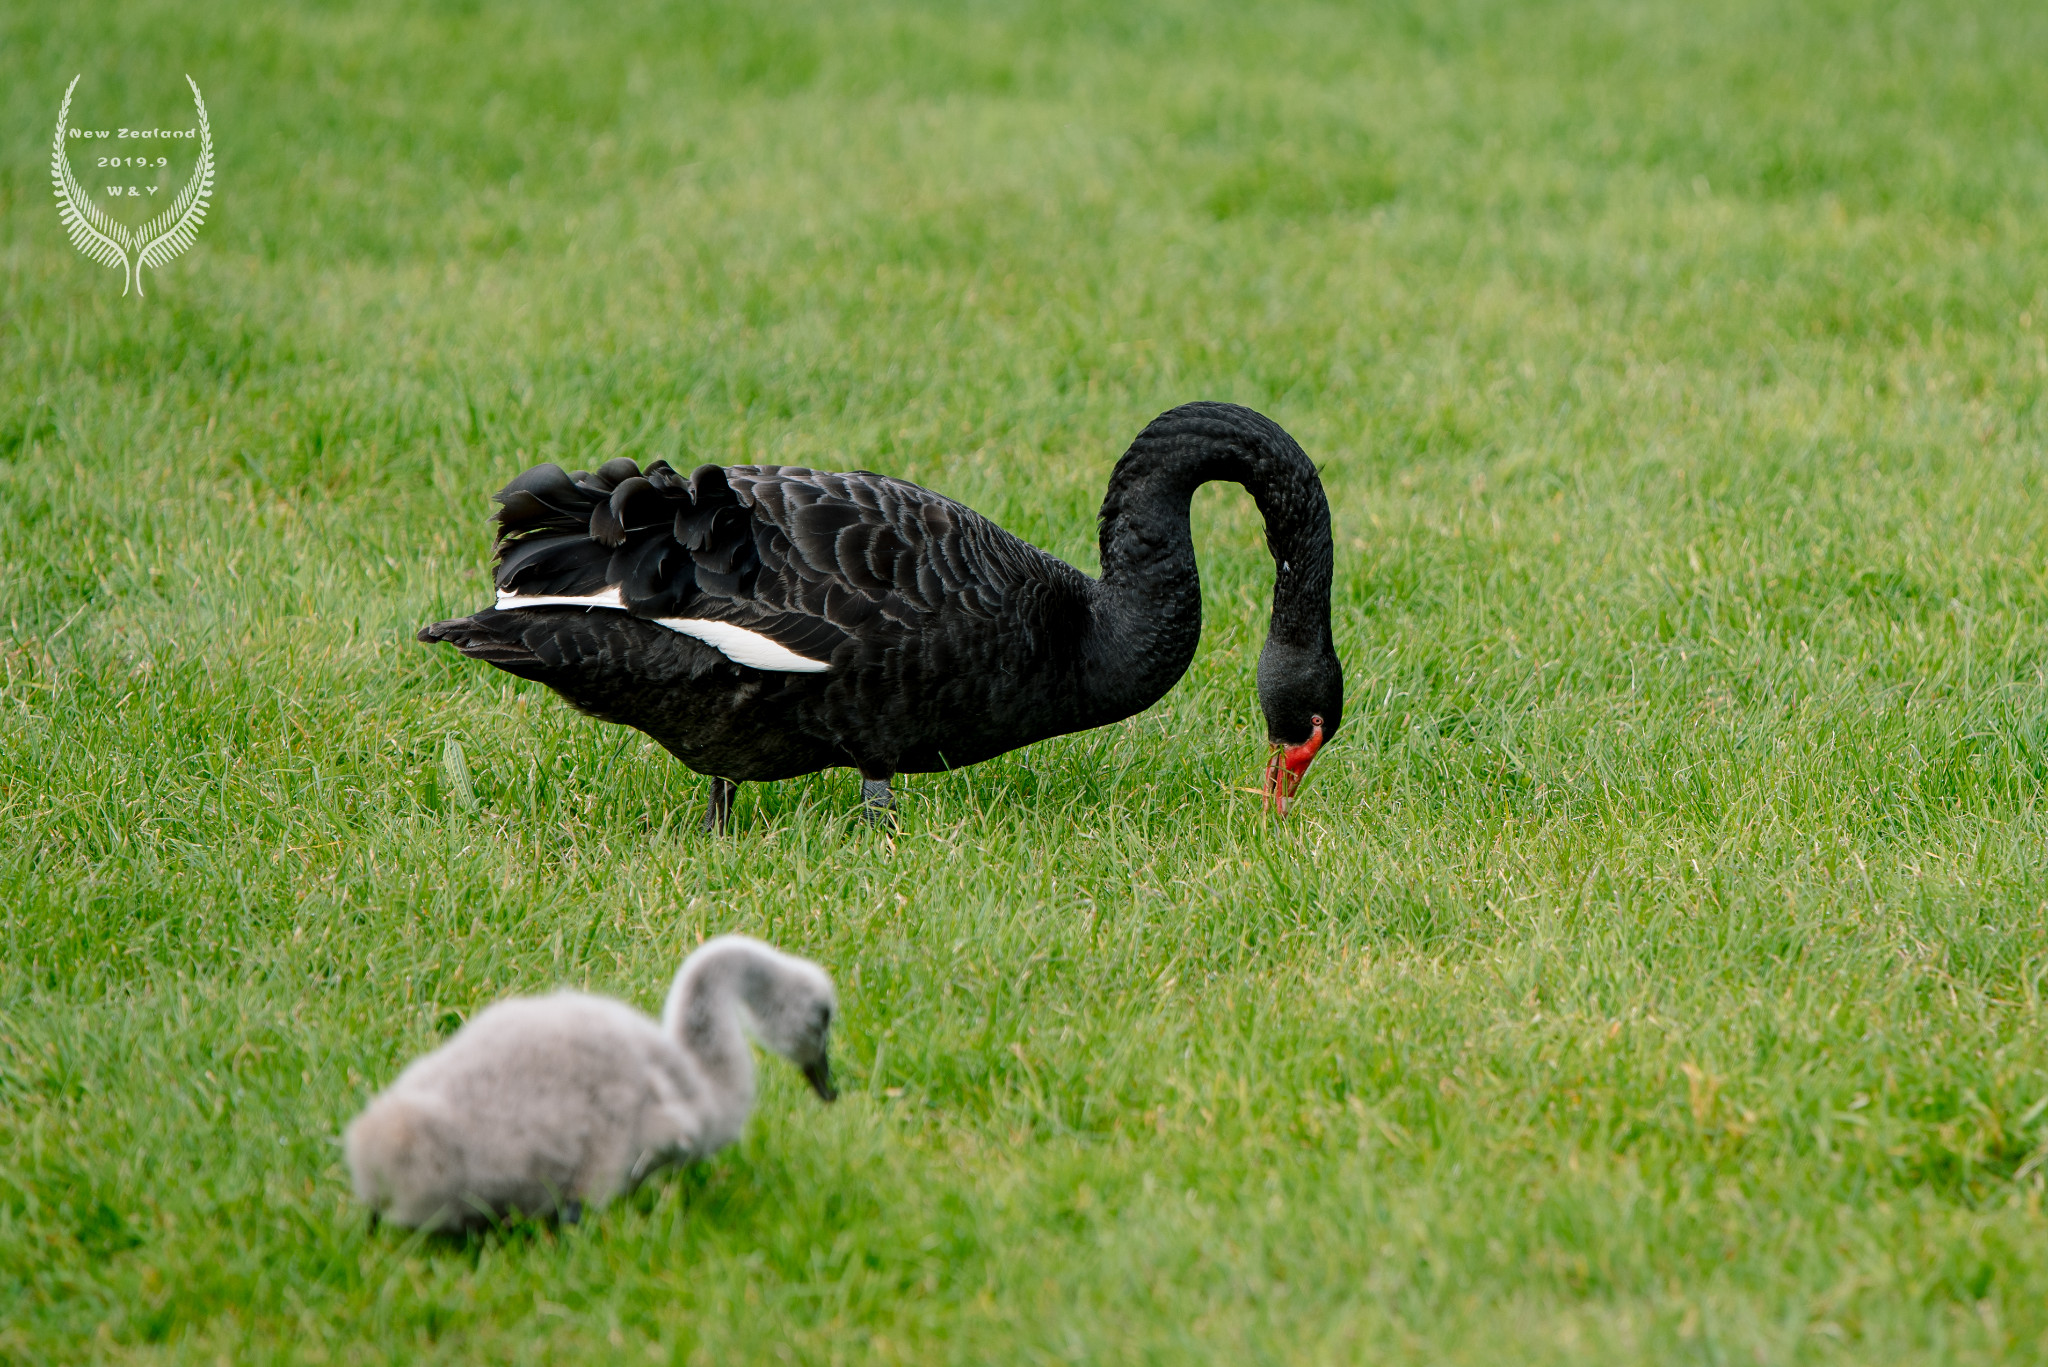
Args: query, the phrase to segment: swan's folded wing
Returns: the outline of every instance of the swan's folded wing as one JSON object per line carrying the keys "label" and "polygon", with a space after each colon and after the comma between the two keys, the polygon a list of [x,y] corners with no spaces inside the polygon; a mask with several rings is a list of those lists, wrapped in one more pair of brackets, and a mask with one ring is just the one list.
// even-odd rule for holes
{"label": "swan's folded wing", "polygon": [[757,635],[807,662],[828,663],[890,649],[942,608],[990,617],[1000,615],[1016,568],[1007,563],[1026,548],[963,506],[906,482],[866,472],[840,474],[777,466],[702,466],[685,480],[660,461],[643,471],[631,460],[616,459],[595,472],[565,472],[551,464],[527,471],[500,492],[497,582],[501,607],[573,603],[617,608],[705,639],[747,664],[707,622]]}

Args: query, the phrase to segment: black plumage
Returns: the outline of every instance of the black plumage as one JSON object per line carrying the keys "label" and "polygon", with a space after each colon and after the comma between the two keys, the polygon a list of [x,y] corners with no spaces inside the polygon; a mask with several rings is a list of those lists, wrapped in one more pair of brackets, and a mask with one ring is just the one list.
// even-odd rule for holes
{"label": "black plumage", "polygon": [[[604,597],[613,606],[507,605],[424,628],[419,635],[553,688],[585,713],[642,730],[695,770],[731,782],[781,779],[841,765],[861,770],[871,805],[886,806],[890,776],[969,765],[1037,740],[1118,720],[1148,708],[1185,672],[1200,635],[1200,593],[1187,513],[1194,488],[1216,478],[1243,483],[1263,511],[1277,574],[1270,628],[1257,676],[1275,759],[1268,786],[1283,803],[1319,744],[1341,723],[1342,681],[1328,626],[1332,555],[1328,506],[1314,466],[1279,425],[1242,406],[1193,402],[1159,416],[1138,437],[1114,470],[1099,518],[1103,576],[1094,580],[950,499],[890,476],[774,466],[702,466],[685,478],[659,460],[645,469],[621,457],[589,473],[534,467],[501,490],[496,577],[500,598]],[[809,663],[781,669],[744,665],[702,635],[742,654],[784,651]],[[730,802],[730,786],[714,786],[711,825]]]}

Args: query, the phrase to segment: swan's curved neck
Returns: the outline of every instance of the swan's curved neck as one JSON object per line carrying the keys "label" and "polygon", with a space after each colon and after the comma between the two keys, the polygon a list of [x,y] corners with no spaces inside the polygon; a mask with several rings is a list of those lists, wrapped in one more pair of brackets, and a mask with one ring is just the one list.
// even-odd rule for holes
{"label": "swan's curved neck", "polygon": [[662,1016],[663,1029],[678,1041],[696,1069],[705,1088],[706,1138],[716,1144],[736,1139],[753,1107],[756,1089],[756,1065],[741,1016],[761,969],[741,947],[730,946],[709,955],[693,956],[680,970],[670,990]]}
{"label": "swan's curved neck", "polygon": [[1102,573],[1093,593],[1084,657],[1083,687],[1092,725],[1119,719],[1150,707],[1177,682],[1193,658],[1201,630],[1201,591],[1189,524],[1190,501],[1196,488],[1215,479],[1238,482],[1253,496],[1265,519],[1268,545],[1277,566],[1268,642],[1307,651],[1328,650],[1332,551],[1329,508],[1317,471],[1298,445],[1276,423],[1249,409],[1221,403],[1191,403],[1162,414],[1139,435],[1113,471],[1099,518]]}

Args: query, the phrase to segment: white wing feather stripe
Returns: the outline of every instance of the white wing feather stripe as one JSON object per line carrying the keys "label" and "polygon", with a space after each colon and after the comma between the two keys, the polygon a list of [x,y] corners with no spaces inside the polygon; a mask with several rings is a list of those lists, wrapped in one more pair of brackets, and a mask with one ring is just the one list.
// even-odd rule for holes
{"label": "white wing feather stripe", "polygon": [[614,586],[592,595],[525,595],[514,592],[500,591],[497,595],[496,607],[500,610],[549,606],[576,606],[624,610],[625,605],[619,588]]}
{"label": "white wing feather stripe", "polygon": [[[729,623],[699,619],[659,618],[654,623],[701,641],[742,666],[779,672],[810,673],[829,671],[831,664],[795,653],[764,634]],[[616,585],[592,595],[529,595],[500,591],[495,606],[500,610],[556,606],[625,610],[620,589]]]}
{"label": "white wing feather stripe", "polygon": [[699,619],[653,618],[658,624],[707,644],[741,665],[764,670],[795,673],[825,672],[831,668],[829,662],[812,659],[795,653],[765,635],[729,623]]}

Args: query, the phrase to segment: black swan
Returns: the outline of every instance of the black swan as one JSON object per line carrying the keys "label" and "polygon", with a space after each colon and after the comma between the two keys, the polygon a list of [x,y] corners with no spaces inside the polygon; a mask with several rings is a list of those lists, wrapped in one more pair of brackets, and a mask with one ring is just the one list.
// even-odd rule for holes
{"label": "black swan", "polygon": [[827,1039],[837,1002],[830,979],[820,967],[740,934],[710,939],[686,958],[673,981],[659,1024],[618,1000],[573,991],[495,1002],[436,1050],[415,1061],[348,1126],[342,1141],[356,1192],[371,1208],[373,1228],[380,1217],[404,1227],[450,1230],[489,1222],[512,1212],[576,1221],[585,1205],[596,1210],[663,1167],[708,1156],[737,1139],[755,1103],[755,1072],[748,1035],[797,1064],[821,1099],[834,1100]]}
{"label": "black swan", "polygon": [[1188,517],[1193,490],[1212,479],[1242,483],[1258,503],[1277,570],[1268,636],[1257,665],[1258,690],[1272,748],[1264,783],[1269,804],[1283,815],[1310,762],[1342,722],[1342,674],[1329,629],[1332,545],[1328,504],[1316,468],[1282,427],[1244,406],[1197,401],[1163,413],[1142,431],[1113,470],[1099,516],[1102,577],[1094,580],[954,501],[905,481],[867,472],[831,473],[786,466],[701,466],[685,479],[660,460],[643,470],[624,457],[573,475],[550,463],[524,472],[499,492],[495,606],[417,633],[553,689],[588,715],[640,729],[712,782],[706,829],[723,829],[738,782],[776,780],[843,765],[859,769],[868,816],[890,821],[892,775],[962,767],[1054,735],[1096,727],[1137,714],[1162,697],[1189,667],[1201,630],[1201,597]]}

